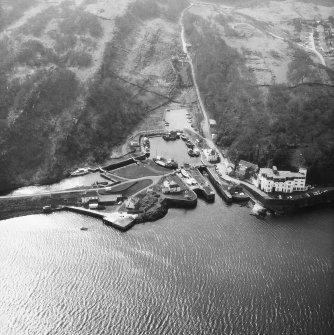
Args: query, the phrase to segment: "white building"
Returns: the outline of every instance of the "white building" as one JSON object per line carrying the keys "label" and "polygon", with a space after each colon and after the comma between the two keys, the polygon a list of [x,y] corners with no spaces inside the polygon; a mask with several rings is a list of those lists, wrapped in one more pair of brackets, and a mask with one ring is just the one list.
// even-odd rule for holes
{"label": "white building", "polygon": [[211,163],[214,163],[219,161],[219,156],[217,152],[215,150],[211,149],[204,149],[203,152],[207,161]]}
{"label": "white building", "polygon": [[306,178],[307,170],[302,168],[299,169],[299,172],[282,171],[278,171],[275,165],[272,169],[268,168],[261,168],[258,175],[257,182],[259,188],[265,192],[276,192],[291,193],[295,191],[305,191],[306,187]]}
{"label": "white building", "polygon": [[181,192],[181,187],[175,181],[171,180],[171,181],[166,180],[163,182],[163,186],[162,191],[164,193],[177,193]]}
{"label": "white building", "polygon": [[130,197],[130,198],[126,200],[125,205],[127,209],[136,209],[138,204],[140,200],[139,198],[135,197]]}
{"label": "white building", "polygon": [[83,204],[94,203],[98,203],[99,199],[99,195],[97,191],[95,190],[88,190],[84,192],[83,193],[81,199]]}
{"label": "white building", "polygon": [[215,120],[213,119],[209,119],[209,123],[210,127],[216,127],[217,124]]}

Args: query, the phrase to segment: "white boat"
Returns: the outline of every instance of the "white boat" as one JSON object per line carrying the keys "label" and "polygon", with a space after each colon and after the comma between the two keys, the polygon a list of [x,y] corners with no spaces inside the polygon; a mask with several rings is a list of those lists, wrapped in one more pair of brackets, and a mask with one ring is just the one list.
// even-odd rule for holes
{"label": "white boat", "polygon": [[185,171],[187,170],[181,169],[181,174],[186,178],[190,178],[190,175]]}
{"label": "white boat", "polygon": [[194,148],[196,149],[193,149],[194,156],[198,157],[199,155],[200,157],[200,150],[198,148]]}
{"label": "white boat", "polygon": [[166,158],[159,156],[155,157],[157,158],[153,158],[153,161],[157,164],[163,167],[165,167],[171,169],[177,169],[178,167],[178,163],[171,159],[167,160]]}
{"label": "white boat", "polygon": [[190,181],[192,185],[196,185],[197,183],[197,182],[194,178],[190,178]]}
{"label": "white boat", "polygon": [[85,168],[80,168],[74,171],[69,175],[73,176],[78,176],[85,175],[89,173],[89,170]]}

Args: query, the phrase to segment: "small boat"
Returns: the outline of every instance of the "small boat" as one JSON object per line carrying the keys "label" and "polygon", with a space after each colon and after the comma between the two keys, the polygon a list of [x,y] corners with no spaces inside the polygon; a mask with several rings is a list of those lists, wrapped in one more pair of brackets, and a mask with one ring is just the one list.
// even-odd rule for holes
{"label": "small boat", "polygon": [[97,182],[97,185],[100,186],[108,186],[109,183],[107,182]]}
{"label": "small boat", "polygon": [[85,175],[89,173],[89,170],[85,168],[80,168],[76,170],[69,174],[72,176],[80,176]]}
{"label": "small boat", "polygon": [[187,141],[188,139],[183,133],[180,137],[183,141]]}
{"label": "small boat", "polygon": [[190,141],[187,141],[186,144],[187,147],[193,149],[194,148],[194,144]]}
{"label": "small boat", "polygon": [[89,230],[88,229],[87,227],[81,227],[80,230],[85,231]]}
{"label": "small boat", "polygon": [[157,164],[163,167],[171,169],[177,169],[179,164],[172,159],[168,160],[166,158],[159,156],[155,157],[157,158],[153,158],[153,161]]}
{"label": "small boat", "polygon": [[191,149],[190,149],[187,151],[189,156],[192,157],[196,156],[195,155],[193,150]]}
{"label": "small boat", "polygon": [[166,141],[173,141],[179,138],[176,132],[174,131],[173,131],[169,132],[169,133],[162,136],[162,138]]}
{"label": "small boat", "polygon": [[249,200],[249,196],[248,196],[242,192],[238,192],[240,193],[232,193],[231,196],[232,194],[232,199],[236,202],[243,202]]}
{"label": "small boat", "polygon": [[195,157],[199,157],[200,155],[200,150],[198,148],[194,148],[196,149],[193,149],[193,153]]}
{"label": "small boat", "polygon": [[52,213],[52,207],[49,205],[45,206],[43,206],[43,213],[47,214]]}
{"label": "small boat", "polygon": [[182,171],[180,171],[183,177],[188,178],[190,178],[190,176],[186,170],[182,169],[180,170]]}

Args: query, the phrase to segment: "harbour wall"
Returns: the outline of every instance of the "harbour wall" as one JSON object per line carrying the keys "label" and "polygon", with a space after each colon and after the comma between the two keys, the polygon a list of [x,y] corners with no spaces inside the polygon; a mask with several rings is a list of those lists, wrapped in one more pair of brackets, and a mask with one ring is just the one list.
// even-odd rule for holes
{"label": "harbour wall", "polygon": [[210,181],[216,190],[219,195],[228,203],[232,203],[233,199],[232,195],[230,193],[227,189],[226,190],[220,181],[219,182],[218,176],[214,175],[214,173],[209,168],[205,167],[203,167],[207,173]]}
{"label": "harbour wall", "polygon": [[245,184],[241,186],[243,186],[252,197],[258,201],[267,209],[274,212],[285,212],[296,211],[303,208],[312,207],[317,205],[333,203],[334,201],[334,187],[327,188],[323,188],[323,193],[319,194],[311,195],[310,197],[293,199],[264,198],[262,195],[256,192],[250,187]]}

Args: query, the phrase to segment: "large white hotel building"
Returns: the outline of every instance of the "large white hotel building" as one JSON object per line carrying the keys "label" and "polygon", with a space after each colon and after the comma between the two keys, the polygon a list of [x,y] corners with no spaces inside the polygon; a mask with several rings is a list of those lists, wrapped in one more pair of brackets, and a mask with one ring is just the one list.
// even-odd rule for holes
{"label": "large white hotel building", "polygon": [[295,191],[305,191],[306,187],[306,178],[307,170],[302,168],[299,169],[299,172],[282,171],[278,171],[276,167],[271,168],[261,168],[258,173],[257,182],[259,188],[265,192],[276,192],[291,193]]}

